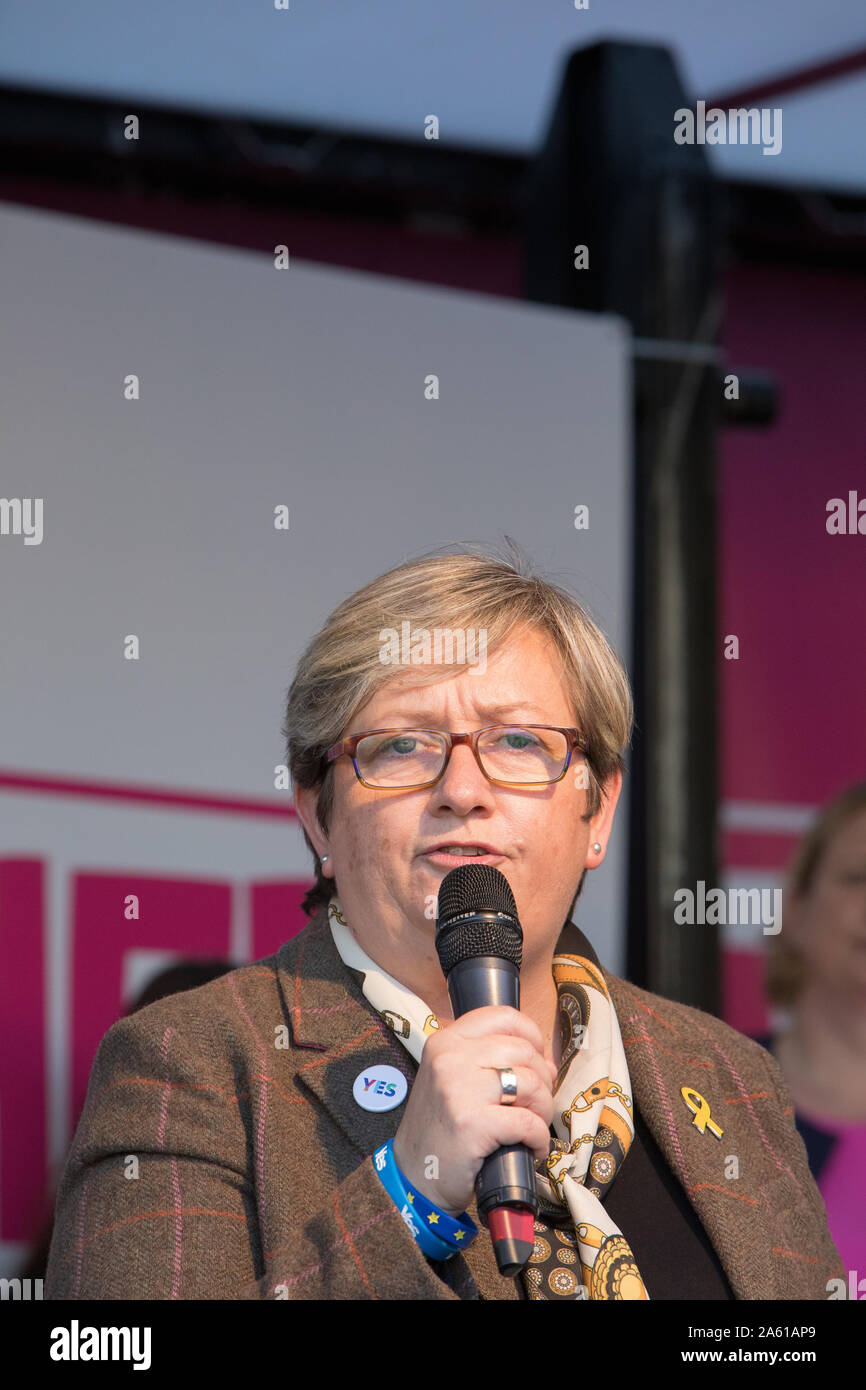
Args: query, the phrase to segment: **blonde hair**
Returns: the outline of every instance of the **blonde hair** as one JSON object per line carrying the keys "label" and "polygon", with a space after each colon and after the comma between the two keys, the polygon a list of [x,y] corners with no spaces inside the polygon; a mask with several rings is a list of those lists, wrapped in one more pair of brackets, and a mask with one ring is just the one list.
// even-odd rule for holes
{"label": "blonde hair", "polygon": [[[787,875],[786,897],[805,898],[813,888],[819,867],[831,842],[848,823],[866,810],[866,781],[850,787],[825,806],[810,829],[799,843]],[[801,993],[805,980],[805,966],[800,951],[786,938],[783,930],[769,938],[767,960],[766,989],[770,1002],[782,1008],[790,1007]]]}
{"label": "blonde hair", "polygon": [[[572,594],[535,574],[517,543],[507,536],[504,556],[487,555],[481,547],[428,553],[389,570],[341,602],[303,651],[289,690],[282,732],[286,742],[286,759],[294,785],[319,790],[315,813],[327,835],[334,799],[334,764],[324,762],[326,749],[339,740],[356,712],[396,673],[380,659],[382,630],[409,622],[411,629],[479,629],[485,633],[487,656],[496,651],[516,628],[534,628],[551,638],[574,704],[574,723],[589,747],[586,756],[589,781],[586,821],[600,808],[602,786],[618,770],[622,771],[633,724],[633,702],[627,674],[603,633]],[[323,877],[318,856],[305,830],[303,835],[315,861],[316,883],[302,903],[309,916],[328,902],[335,889],[334,882]],[[408,667],[421,685],[442,679],[443,665],[460,671],[471,663],[454,661],[425,668]]]}

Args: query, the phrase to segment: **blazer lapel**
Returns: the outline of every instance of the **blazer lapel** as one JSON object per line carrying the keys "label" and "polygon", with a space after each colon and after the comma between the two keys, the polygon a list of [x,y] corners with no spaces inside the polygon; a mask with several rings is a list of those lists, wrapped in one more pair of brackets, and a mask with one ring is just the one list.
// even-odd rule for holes
{"label": "blazer lapel", "polygon": [[[660,1000],[650,1009],[631,985],[603,970],[621,1028],[635,1103],[708,1234],[737,1300],[771,1299],[776,1291],[770,1251],[772,1240],[762,1238],[766,1215],[786,1178],[774,1174],[764,1185],[754,1182],[752,1158],[754,1143],[745,1106],[725,1104],[729,1088],[716,1051],[693,1029],[685,1037],[672,1012],[666,1018]],[[702,1134],[695,1124],[695,1114],[681,1093],[685,1086],[708,1102],[711,1118],[723,1131],[719,1140],[707,1126]],[[727,1156],[737,1155],[744,1175],[736,1179],[724,1177]]]}
{"label": "blazer lapel", "polygon": [[[328,922],[327,908],[323,908],[304,929],[303,940],[288,942],[278,954],[278,972],[295,1048],[302,1049],[295,1079],[316,1097],[360,1158],[368,1156],[395,1134],[405,1111],[405,1101],[388,1112],[365,1111],[354,1098],[353,1089],[358,1074],[376,1065],[387,1064],[403,1073],[410,1089],[417,1071],[417,1063],[364,996],[357,975],[345,965],[335,947]],[[450,1264],[457,1265],[464,1279],[470,1273],[483,1299],[519,1299],[516,1283],[499,1275],[488,1233],[482,1228],[466,1255],[456,1255]],[[474,1197],[467,1213],[480,1226]]]}
{"label": "blazer lapel", "polygon": [[291,942],[281,949],[279,971],[294,1044],[300,1050],[295,1079],[316,1096],[348,1141],[360,1155],[368,1155],[394,1135],[405,1110],[405,1101],[389,1111],[367,1111],[354,1099],[353,1086],[360,1073],[383,1063],[400,1070],[410,1087],[417,1069],[414,1060],[364,997],[355,974],[344,965],[334,947],[325,908],[309,923],[300,942]]}

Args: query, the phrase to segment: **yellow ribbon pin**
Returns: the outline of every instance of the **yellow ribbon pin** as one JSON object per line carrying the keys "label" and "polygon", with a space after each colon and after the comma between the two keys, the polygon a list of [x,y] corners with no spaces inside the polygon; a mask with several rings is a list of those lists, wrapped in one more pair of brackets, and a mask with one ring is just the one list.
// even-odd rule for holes
{"label": "yellow ribbon pin", "polygon": [[710,1116],[710,1106],[701,1094],[685,1085],[681,1090],[681,1094],[686,1104],[694,1116],[693,1123],[702,1135],[708,1128],[719,1140],[724,1132]]}

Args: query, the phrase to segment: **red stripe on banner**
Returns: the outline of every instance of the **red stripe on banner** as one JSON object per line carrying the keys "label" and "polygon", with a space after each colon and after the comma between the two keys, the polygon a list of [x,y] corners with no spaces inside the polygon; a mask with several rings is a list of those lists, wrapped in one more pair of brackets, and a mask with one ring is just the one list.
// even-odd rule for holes
{"label": "red stripe on banner", "polygon": [[45,896],[42,860],[36,859],[8,859],[0,863],[0,1017],[4,1029],[0,1057],[0,1240],[15,1242],[31,1240],[43,1216],[43,1196],[47,1179],[46,1086],[46,1061],[43,995],[44,961],[43,955]]}
{"label": "red stripe on banner", "polygon": [[723,831],[721,838],[721,854],[723,867],[728,870],[743,868],[757,868],[783,871],[787,869],[801,836],[797,833],[779,833],[767,834],[750,831]]}
{"label": "red stripe on banner", "polygon": [[0,770],[0,789],[142,803],[177,809],[205,810],[225,813],[295,819],[297,814],[293,805],[283,806],[273,801],[138,785],[132,783],[51,777],[39,773],[6,770]]}

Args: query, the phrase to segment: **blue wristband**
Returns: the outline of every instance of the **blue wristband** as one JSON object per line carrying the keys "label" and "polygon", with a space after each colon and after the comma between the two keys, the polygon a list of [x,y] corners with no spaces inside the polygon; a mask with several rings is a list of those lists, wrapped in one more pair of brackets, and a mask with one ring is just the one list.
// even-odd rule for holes
{"label": "blue wristband", "polygon": [[393,1145],[390,1139],[386,1145],[373,1154],[374,1168],[384,1188],[394,1202],[413,1237],[425,1255],[437,1260],[446,1260],[456,1252],[435,1236],[415,1214],[404,1185],[404,1181],[393,1155]]}
{"label": "blue wristband", "polygon": [[[431,1203],[408,1182],[398,1168],[393,1155],[393,1140],[389,1141],[373,1155],[374,1168],[384,1188],[400,1211],[401,1216],[424,1254],[429,1257],[440,1261],[449,1259],[466,1247],[477,1233],[477,1227],[464,1212],[465,1220],[454,1218]],[[441,1233],[433,1228],[441,1227]]]}
{"label": "blue wristband", "polygon": [[452,1252],[457,1252],[467,1247],[478,1233],[478,1228],[465,1211],[458,1217],[452,1216],[431,1202],[401,1174],[401,1178],[408,1197],[412,1198],[412,1204],[418,1216],[432,1233],[433,1229],[438,1238],[446,1243]]}

